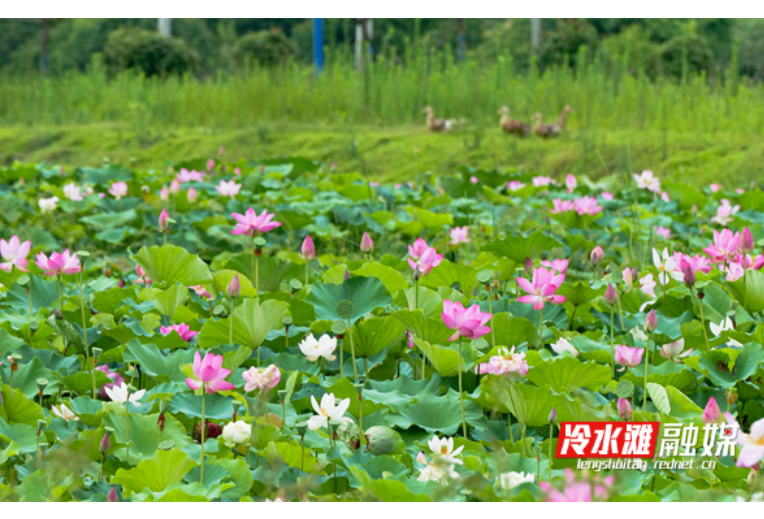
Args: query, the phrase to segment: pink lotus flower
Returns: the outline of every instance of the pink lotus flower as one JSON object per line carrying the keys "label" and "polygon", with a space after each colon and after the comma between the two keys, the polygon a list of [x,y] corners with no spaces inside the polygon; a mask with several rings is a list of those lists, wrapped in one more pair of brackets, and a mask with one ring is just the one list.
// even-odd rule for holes
{"label": "pink lotus flower", "polygon": [[537,176],[532,179],[532,181],[534,186],[537,187],[542,187],[547,186],[554,183],[553,179],[551,177],[545,176]]}
{"label": "pink lotus flower", "polygon": [[490,328],[484,325],[492,318],[492,314],[481,311],[479,305],[474,305],[466,310],[460,302],[453,302],[449,300],[443,300],[443,310],[441,316],[444,323],[448,328],[457,331],[448,339],[453,341],[461,336],[470,339],[476,339],[490,332]]}
{"label": "pink lotus flower", "polygon": [[181,184],[176,177],[171,183],[170,186],[170,191],[174,193],[178,193],[181,189]]}
{"label": "pink lotus flower", "polygon": [[568,192],[572,192],[578,185],[577,180],[575,176],[571,174],[566,175],[565,183],[566,187],[568,190]]}
{"label": "pink lotus flower", "polygon": [[619,398],[617,404],[618,412],[621,419],[626,421],[631,420],[632,416],[632,409],[629,401],[623,398]]}
{"label": "pink lotus flower", "polygon": [[374,248],[374,244],[368,233],[369,232],[364,232],[360,244],[360,249],[362,253],[368,254],[372,252]]}
{"label": "pink lotus flower", "polygon": [[300,254],[302,258],[308,261],[316,257],[316,252],[314,243],[309,233],[304,240],[301,247],[301,252]]}
{"label": "pink lotus flower", "polygon": [[604,257],[604,252],[601,246],[596,246],[590,254],[590,260],[593,265],[597,265],[601,262]]}
{"label": "pink lotus flower", "polygon": [[651,333],[656,330],[658,325],[658,321],[657,316],[654,309],[651,309],[647,315],[645,319],[644,325],[644,329],[646,333]]}
{"label": "pink lotus flower", "polygon": [[750,434],[746,434],[741,431],[739,425],[730,413],[725,412],[724,416],[728,426],[728,435],[734,439],[736,443],[742,447],[737,460],[737,467],[754,467],[764,456],[764,418],[758,420],[750,426]]}
{"label": "pink lotus flower", "polygon": [[125,382],[125,379],[117,372],[111,371],[108,365],[104,364],[97,367],[96,369],[106,374],[111,381],[110,383],[106,383],[99,387],[99,394],[103,400],[109,399],[106,389],[111,389],[116,386],[119,386]]}
{"label": "pink lotus flower", "polygon": [[657,284],[654,280],[652,274],[647,274],[640,279],[640,290],[647,295],[652,299],[656,299],[655,288]]}
{"label": "pink lotus flower", "polygon": [[169,190],[166,188],[168,187],[163,187],[160,191],[160,198],[161,200],[165,200],[169,199]]}
{"label": "pink lotus flower", "polygon": [[440,264],[443,258],[442,254],[437,254],[436,249],[431,247],[426,250],[416,262],[410,257],[407,259],[410,266],[414,271],[417,276],[425,275],[429,274],[432,269]]}
{"label": "pink lotus flower", "polygon": [[44,271],[46,276],[59,276],[65,274],[74,274],[80,272],[81,266],[78,258],[76,254],[71,254],[68,248],[63,253],[53,252],[49,259],[44,253],[40,252],[36,257],[36,265]]}
{"label": "pink lotus flower", "polygon": [[84,200],[83,195],[82,188],[73,183],[68,183],[63,187],[63,191],[66,198],[72,201],[76,202]]}
{"label": "pink lotus flower", "polygon": [[214,171],[216,164],[214,160],[215,159],[210,158],[207,163],[207,168],[208,172],[210,172]]}
{"label": "pink lotus flower", "polygon": [[641,189],[646,189],[652,192],[656,193],[660,193],[660,180],[654,176],[653,172],[648,170],[644,170],[640,175],[636,174],[632,174],[637,183],[637,187]]}
{"label": "pink lotus flower", "polygon": [[608,498],[609,490],[612,486],[614,482],[614,476],[610,476],[603,478],[596,476],[590,481],[584,481],[576,480],[576,475],[569,467],[565,471],[565,486],[562,491],[556,489],[548,482],[544,481],[539,483],[540,488],[547,493],[547,501],[552,502],[591,502],[596,500],[603,501]]}
{"label": "pink lotus flower", "polygon": [[179,173],[177,174],[175,178],[179,183],[196,182],[204,182],[204,177],[202,172],[193,171],[189,171],[185,168],[181,168]]}
{"label": "pink lotus flower", "polygon": [[136,264],[135,269],[137,275],[139,279],[132,281],[136,284],[138,283],[142,283],[146,286],[149,286],[153,281],[147,277],[145,272],[140,265]]}
{"label": "pink lotus flower", "polygon": [[0,239],[0,255],[6,261],[0,264],[0,269],[10,273],[14,265],[21,271],[27,272],[28,259],[26,259],[31,247],[31,241],[20,242],[19,237],[14,234],[7,243],[4,239]]}
{"label": "pink lotus flower", "polygon": [[713,183],[709,185],[709,187],[712,193],[715,193],[719,191],[722,187],[720,184],[716,183]]}
{"label": "pink lotus flower", "polygon": [[465,226],[463,227],[456,227],[450,230],[451,244],[453,245],[457,245],[461,243],[468,243],[472,241],[468,236],[469,227]]}
{"label": "pink lotus flower", "polygon": [[699,254],[692,256],[680,253],[674,253],[675,264],[679,266],[679,270],[683,272],[688,269],[692,270],[693,273],[697,274],[697,272],[709,273],[712,269],[712,266],[708,258]]}
{"label": "pink lotus flower", "polygon": [[600,196],[603,200],[610,201],[614,199],[614,195],[612,193],[608,192],[602,192],[600,195]]}
{"label": "pink lotus flower", "polygon": [[242,184],[237,184],[234,180],[229,181],[221,180],[220,184],[215,187],[215,188],[220,195],[226,197],[235,198],[238,194],[242,187]]}
{"label": "pink lotus flower", "polygon": [[194,203],[197,199],[197,192],[195,188],[192,187],[188,189],[187,194],[187,198],[189,202]]}
{"label": "pink lotus flower", "polygon": [[474,176],[471,176],[470,178],[470,182],[475,184],[479,183],[479,181],[478,177]]}
{"label": "pink lotus flower", "polygon": [[564,274],[556,274],[554,270],[548,271],[543,267],[538,267],[533,272],[532,283],[524,278],[516,278],[516,281],[523,290],[528,294],[518,298],[518,302],[528,303],[532,303],[534,310],[541,310],[546,302],[554,304],[561,304],[565,302],[566,298],[560,295],[554,295],[566,278]]}
{"label": "pink lotus flower", "polygon": [[203,285],[196,285],[192,286],[187,287],[192,290],[200,297],[210,299],[212,298],[211,294],[209,293]]}
{"label": "pink lotus flower", "polygon": [[752,252],[754,250],[755,244],[751,233],[748,227],[745,227],[743,231],[741,232],[740,237],[738,244],[739,251],[744,254]]}
{"label": "pink lotus flower", "polygon": [[520,181],[516,180],[514,180],[507,183],[507,189],[512,192],[517,191],[525,187],[525,184]]}
{"label": "pink lotus flower", "polygon": [[702,415],[702,421],[707,424],[714,423],[718,423],[721,417],[721,411],[714,397],[710,397]]}
{"label": "pink lotus flower", "polygon": [[598,205],[596,198],[585,196],[584,197],[575,199],[574,204],[575,209],[578,215],[595,215],[603,211],[603,206]]}
{"label": "pink lotus flower", "polygon": [[265,208],[259,216],[251,206],[244,214],[232,213],[231,215],[237,222],[236,226],[231,232],[231,234],[253,236],[253,234],[262,234],[270,231],[282,225],[280,222],[272,221],[275,215],[269,214]]}
{"label": "pink lotus flower", "polygon": [[612,284],[608,284],[604,297],[606,303],[612,306],[618,301],[618,296],[617,292],[615,288]]}
{"label": "pink lotus flower", "polygon": [[625,345],[616,345],[615,359],[618,364],[625,367],[633,367],[639,365],[643,356],[644,350],[636,347],[632,348]]}
{"label": "pink lotus flower", "polygon": [[721,205],[717,209],[716,215],[710,219],[711,221],[719,225],[726,226],[734,219],[734,215],[741,209],[739,205],[732,206],[728,199],[721,199]]}
{"label": "pink lotus flower", "polygon": [[237,272],[232,279],[227,288],[227,295],[232,298],[236,298],[240,297],[241,287],[238,274]]}
{"label": "pink lotus flower", "polygon": [[407,332],[407,346],[409,349],[413,349],[414,345],[414,338],[412,333],[411,332]]}
{"label": "pink lotus flower", "polygon": [[158,219],[158,224],[160,231],[165,232],[169,231],[168,219],[169,221],[169,215],[166,209],[163,209]]}
{"label": "pink lotus flower", "polygon": [[558,198],[553,200],[553,207],[554,208],[550,209],[550,213],[555,214],[567,212],[575,210],[575,203],[571,200],[562,200]]}
{"label": "pink lotus flower", "polygon": [[525,353],[515,353],[515,349],[513,346],[511,350],[504,348],[499,349],[499,355],[490,357],[489,362],[480,364],[476,369],[477,373],[482,374],[505,375],[509,378],[514,379],[524,378],[527,374],[529,369],[528,363],[525,359]]}
{"label": "pink lotus flower", "polygon": [[281,378],[281,374],[277,366],[272,364],[266,368],[259,369],[255,367],[250,368],[241,375],[246,382],[244,389],[245,392],[250,392],[258,389],[262,392],[266,392],[279,384]]}
{"label": "pink lotus flower", "polygon": [[733,259],[737,253],[740,237],[739,233],[734,233],[730,230],[725,228],[720,232],[716,230],[713,231],[714,241],[707,247],[703,249],[711,258],[714,263],[721,263]]}
{"label": "pink lotus flower", "polygon": [[693,347],[686,351],[683,351],[685,343],[683,338],[676,341],[663,345],[659,353],[662,357],[681,364],[681,359],[688,356],[693,352]]}
{"label": "pink lotus flower", "polygon": [[174,324],[168,327],[162,326],[160,327],[160,331],[165,337],[174,331],[178,333],[183,340],[187,342],[193,339],[199,332],[194,331],[190,330],[190,327],[185,323],[178,324]]}
{"label": "pink lotus flower", "polygon": [[565,274],[567,270],[569,264],[569,260],[565,259],[555,259],[551,260],[542,260],[540,264],[551,269],[561,274]]}
{"label": "pink lotus flower", "polygon": [[670,240],[671,238],[671,230],[667,228],[660,226],[658,226],[654,228],[656,235],[660,236],[664,239],[666,240]]}
{"label": "pink lotus flower", "polygon": [[415,260],[419,260],[422,255],[430,248],[424,239],[420,237],[412,245],[408,245],[409,257]]}
{"label": "pink lotus flower", "polygon": [[224,380],[232,371],[228,369],[222,368],[223,356],[208,352],[202,361],[200,353],[197,349],[195,356],[193,366],[193,371],[196,378],[187,378],[186,383],[193,391],[203,387],[206,392],[211,394],[220,391],[234,389],[234,385]]}
{"label": "pink lotus flower", "polygon": [[126,183],[119,181],[121,182],[116,182],[112,184],[108,191],[117,201],[124,197],[128,195],[128,187]]}

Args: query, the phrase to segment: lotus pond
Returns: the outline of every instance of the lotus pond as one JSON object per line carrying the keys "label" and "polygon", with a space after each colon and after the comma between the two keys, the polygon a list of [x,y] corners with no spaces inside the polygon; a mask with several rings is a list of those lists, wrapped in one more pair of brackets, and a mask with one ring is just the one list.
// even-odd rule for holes
{"label": "lotus pond", "polygon": [[[156,171],[138,171],[107,163],[98,168],[18,165],[0,169],[0,384],[0,500],[14,501],[761,501],[764,485],[757,475],[764,452],[764,272],[764,192],[666,182],[649,173],[615,175],[598,181],[462,168],[449,175],[425,175],[406,184],[381,184],[300,158],[231,163],[206,157]],[[580,470],[576,459],[555,457],[562,422],[661,422],[659,446],[671,424],[696,427],[701,433],[682,441],[695,455],[675,453],[646,461],[696,460],[693,468]],[[718,454],[701,448],[717,427],[732,434],[730,451]]]}

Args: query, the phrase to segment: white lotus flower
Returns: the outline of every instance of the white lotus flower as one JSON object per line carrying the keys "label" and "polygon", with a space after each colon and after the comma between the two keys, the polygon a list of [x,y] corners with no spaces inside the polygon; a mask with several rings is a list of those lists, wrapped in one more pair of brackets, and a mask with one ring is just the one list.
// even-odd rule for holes
{"label": "white lotus flower", "polygon": [[454,450],[454,439],[444,437],[441,439],[434,435],[433,438],[428,441],[428,446],[434,455],[435,461],[442,465],[442,463],[463,465],[463,461],[457,458],[464,449],[463,445]]}
{"label": "white lotus flower", "polygon": [[663,357],[671,360],[680,364],[682,358],[689,356],[693,350],[693,348],[683,352],[685,342],[683,338],[676,341],[663,345],[659,353]]}
{"label": "white lotus flower", "polygon": [[57,416],[67,422],[72,421],[79,421],[79,419],[66,405],[62,403],[58,409],[56,406],[52,406],[52,412]]}
{"label": "white lotus flower", "polygon": [[330,361],[336,360],[336,355],[332,354],[337,346],[337,341],[336,337],[331,337],[327,334],[322,335],[319,340],[316,340],[313,334],[309,334],[299,345],[299,348],[309,361],[316,361],[318,358],[322,357]]}
{"label": "white lotus flower", "polygon": [[510,490],[524,483],[533,483],[535,479],[534,474],[521,472],[509,471],[511,472],[500,474],[499,479],[499,483],[502,489]]}
{"label": "white lotus flower", "polygon": [[420,469],[421,473],[417,480],[422,482],[433,481],[437,482],[443,485],[448,485],[450,479],[454,479],[459,478],[459,474],[453,470],[455,465],[441,465],[429,462],[423,452],[418,452],[417,461],[425,465],[424,468]]}
{"label": "white lotus flower", "polygon": [[566,338],[562,337],[550,345],[553,350],[558,355],[563,355],[566,351],[570,353],[573,357],[580,355],[578,351]]}
{"label": "white lotus flower", "polygon": [[112,401],[122,404],[129,400],[130,403],[137,407],[141,406],[142,404],[138,402],[145,394],[145,389],[137,391],[131,395],[129,393],[127,385],[123,382],[120,386],[106,387],[104,388],[107,394]]}
{"label": "white lotus flower", "polygon": [[[730,331],[734,330],[734,326],[730,317],[726,317],[725,319],[721,321],[718,325],[712,322],[709,322],[709,326],[711,331],[715,337],[719,337],[724,331]],[[734,339],[728,339],[727,344],[739,347],[743,346],[740,342]]]}
{"label": "white lotus flower", "polygon": [[53,211],[57,206],[59,198],[55,196],[48,198],[41,198],[37,201],[42,213],[47,213]]}
{"label": "white lotus flower", "polygon": [[683,273],[676,271],[676,261],[673,255],[670,255],[667,248],[664,248],[661,256],[656,249],[653,249],[653,258],[655,267],[659,270],[660,273],[658,277],[662,286],[668,284],[670,277],[681,281],[683,278]]}
{"label": "white lotus flower", "polygon": [[66,198],[72,201],[83,201],[82,191],[80,187],[73,183],[68,183],[63,187],[63,191]]}
{"label": "white lotus flower", "polygon": [[324,427],[328,427],[328,422],[332,420],[344,423],[352,422],[352,419],[343,416],[350,404],[350,399],[346,398],[335,405],[335,396],[331,393],[325,393],[322,398],[320,406],[313,395],[311,395],[311,402],[313,407],[317,414],[308,420],[308,426],[310,430],[316,430]]}
{"label": "white lotus flower", "polygon": [[252,427],[251,425],[242,420],[231,422],[225,425],[222,432],[222,436],[227,447],[233,447],[236,445],[241,445],[248,444],[250,440]]}

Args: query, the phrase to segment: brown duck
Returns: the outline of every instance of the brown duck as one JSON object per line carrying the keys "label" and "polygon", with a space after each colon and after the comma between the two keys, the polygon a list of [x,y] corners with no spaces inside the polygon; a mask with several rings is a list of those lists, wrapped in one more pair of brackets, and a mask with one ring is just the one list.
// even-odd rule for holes
{"label": "brown duck", "polygon": [[524,123],[518,120],[511,119],[509,109],[506,105],[499,109],[498,114],[502,115],[500,122],[501,127],[504,132],[511,134],[515,134],[522,138],[529,136],[531,132],[532,128],[530,124]]}
{"label": "brown duck", "polygon": [[421,112],[427,114],[426,120],[426,124],[429,129],[434,132],[443,132],[448,131],[454,128],[456,124],[460,123],[462,121],[455,121],[448,119],[440,119],[435,117],[432,107],[426,105]]}
{"label": "brown duck", "polygon": [[555,123],[551,123],[558,127],[560,131],[563,131],[565,128],[567,116],[570,113],[576,113],[568,104],[563,109],[559,118]]}
{"label": "brown duck", "polygon": [[561,131],[560,127],[555,123],[549,124],[543,124],[542,117],[541,113],[536,113],[533,118],[535,122],[533,128],[534,133],[545,140],[551,137],[552,138],[558,137],[560,135]]}

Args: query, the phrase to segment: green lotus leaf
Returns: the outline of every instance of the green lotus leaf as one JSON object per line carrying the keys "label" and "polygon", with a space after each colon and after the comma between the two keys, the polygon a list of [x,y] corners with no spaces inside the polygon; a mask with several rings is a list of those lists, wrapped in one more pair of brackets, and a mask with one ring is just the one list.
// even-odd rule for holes
{"label": "green lotus leaf", "polygon": [[153,492],[160,492],[165,490],[170,486],[181,482],[183,478],[196,464],[186,453],[176,447],[170,450],[159,450],[152,458],[141,461],[136,467],[127,470],[120,468],[116,473],[113,479],[114,483],[121,485],[126,496],[147,489]]}
{"label": "green lotus leaf", "polygon": [[[354,341],[355,355],[359,358],[369,358],[379,353],[386,348],[401,342],[405,334],[405,328],[403,324],[393,316],[389,316],[385,318],[379,317],[370,318],[362,321],[353,326],[352,330]],[[350,351],[350,340],[343,341],[344,350]]]}
{"label": "green lotus leaf", "polygon": [[527,257],[533,260],[539,258],[542,252],[551,250],[558,247],[562,247],[562,243],[556,239],[549,236],[541,231],[538,230],[526,237],[520,236],[511,236],[498,240],[489,241],[484,245],[482,250],[493,253],[495,255],[508,258],[520,265],[524,264]]}
{"label": "green lotus leaf", "polygon": [[178,282],[187,287],[195,285],[206,284],[212,282],[212,276],[207,265],[197,256],[191,254],[181,247],[167,244],[162,246],[142,247],[131,259],[141,266],[147,277],[157,284],[167,286],[171,286]]}
{"label": "green lotus leaf", "polygon": [[567,356],[559,356],[554,359],[536,364],[528,371],[527,379],[540,387],[550,386],[558,390],[564,390],[570,392],[580,388],[585,388],[591,391],[598,391],[611,380],[611,369],[607,366],[592,361],[584,363],[575,358]]}
{"label": "green lotus leaf", "polygon": [[381,281],[374,277],[363,277],[357,276],[344,281],[341,285],[327,284],[318,284],[311,287],[311,292],[305,300],[314,305],[317,319],[337,320],[341,318],[337,313],[337,307],[340,301],[346,300],[352,302],[354,306],[354,311],[350,319],[353,323],[362,317],[369,314],[376,308],[392,304],[392,297]]}
{"label": "green lotus leaf", "polygon": [[[265,340],[267,336],[272,330],[282,328],[282,320],[288,313],[289,305],[283,301],[273,300],[268,300],[261,302],[256,299],[245,299],[240,305],[235,308],[233,315],[233,339],[234,343],[256,350]],[[229,343],[230,323],[230,317],[216,321],[209,320],[203,325],[198,338],[199,345],[203,348],[209,348]]]}

